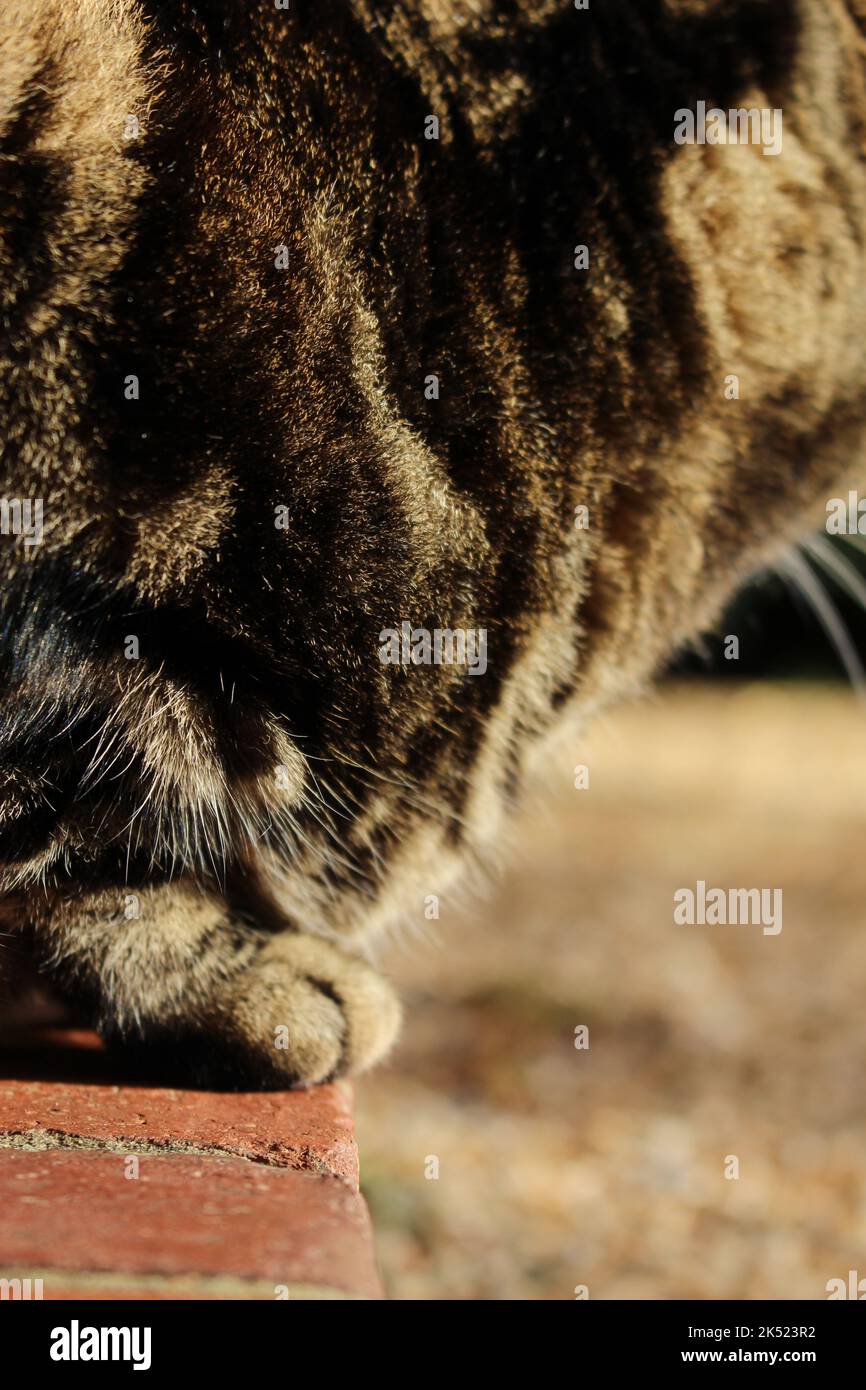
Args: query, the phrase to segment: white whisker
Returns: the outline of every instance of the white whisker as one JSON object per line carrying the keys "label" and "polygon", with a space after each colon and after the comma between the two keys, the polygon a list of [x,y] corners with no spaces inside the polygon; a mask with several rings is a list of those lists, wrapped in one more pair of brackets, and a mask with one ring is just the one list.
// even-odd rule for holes
{"label": "white whisker", "polygon": [[798,551],[792,551],[777,562],[775,568],[782,577],[789,579],[808,602],[836,651],[859,698],[866,703],[866,673],[850,634],[823,585]]}

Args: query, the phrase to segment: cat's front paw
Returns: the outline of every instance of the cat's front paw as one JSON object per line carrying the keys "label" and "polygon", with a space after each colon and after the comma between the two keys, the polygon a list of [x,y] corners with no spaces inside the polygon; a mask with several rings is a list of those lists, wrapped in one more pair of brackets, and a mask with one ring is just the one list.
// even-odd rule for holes
{"label": "cat's front paw", "polygon": [[367,964],[321,938],[287,931],[267,939],[248,968],[225,984],[219,994],[211,1026],[218,1051],[237,1052],[237,1065],[245,1065],[263,1086],[304,1086],[331,1080],[340,1075],[364,1071],[383,1057],[397,1037],[402,1012],[392,987]]}
{"label": "cat's front paw", "polygon": [[233,916],[223,900],[186,881],[140,890],[138,914],[130,919],[119,913],[116,892],[38,898],[31,911],[30,929],[37,945],[32,966],[48,985],[93,1020],[108,1045],[156,1079],[166,1083],[238,1089],[305,1086],[368,1069],[388,1051],[399,1029],[400,1008],[393,990],[367,963],[327,940],[285,927],[267,932]]}

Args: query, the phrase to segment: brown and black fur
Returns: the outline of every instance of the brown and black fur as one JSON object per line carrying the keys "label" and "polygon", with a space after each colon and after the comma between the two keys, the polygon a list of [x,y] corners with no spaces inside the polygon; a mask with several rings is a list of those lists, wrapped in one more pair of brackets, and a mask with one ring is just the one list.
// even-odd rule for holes
{"label": "brown and black fur", "polygon": [[[547,731],[642,686],[674,649],[712,619],[737,582],[811,525],[826,496],[863,478],[866,419],[866,32],[860,0],[596,0],[583,12],[564,0],[293,0],[288,11],[247,0],[7,0],[0,15],[0,402],[4,498],[43,498],[46,534],[39,546],[0,536],[0,843],[4,927],[53,987],[93,1016],[107,1038],[167,1056],[174,1072],[225,1084],[301,1084],[372,1063],[391,1043],[398,1019],[393,995],[362,957],[382,928],[415,916],[493,841]],[[673,113],[698,101],[784,109],[784,149],[676,146]],[[378,633],[406,620],[418,627],[487,629],[489,669],[381,664]],[[590,247],[590,270],[574,270],[574,245]],[[727,374],[741,377],[741,399],[724,399]],[[439,117],[439,140],[425,139],[427,116]]]}

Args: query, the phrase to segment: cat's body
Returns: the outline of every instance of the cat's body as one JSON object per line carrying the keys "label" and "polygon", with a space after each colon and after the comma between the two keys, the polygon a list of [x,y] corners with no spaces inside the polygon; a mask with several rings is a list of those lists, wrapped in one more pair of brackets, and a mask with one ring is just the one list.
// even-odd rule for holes
{"label": "cat's body", "polygon": [[[808,526],[818,503],[862,474],[866,431],[866,53],[860,0],[593,0],[585,12],[562,0],[271,3],[8,0],[0,16],[0,408],[4,498],[42,502],[44,536],[0,535],[3,628],[0,816],[5,928],[55,987],[91,1011],[108,1037],[169,1052],[175,1072],[238,1084],[310,1082],[375,1060],[393,1039],[398,1012],[389,990],[358,956],[385,926],[423,910],[493,838],[547,730],[641,686],[676,647],[714,617],[738,580]],[[783,148],[676,144],[674,113],[699,103],[783,111]],[[404,622],[414,630],[486,633],[486,668],[381,659]]]}

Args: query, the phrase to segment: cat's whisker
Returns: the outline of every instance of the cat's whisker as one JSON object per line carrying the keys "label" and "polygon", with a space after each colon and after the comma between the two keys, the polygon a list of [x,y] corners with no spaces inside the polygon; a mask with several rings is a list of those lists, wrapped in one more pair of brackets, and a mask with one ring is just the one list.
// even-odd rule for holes
{"label": "cat's whisker", "polygon": [[839,539],[856,551],[861,554],[866,554],[866,536],[858,534],[850,535],[840,535]]}
{"label": "cat's whisker", "polygon": [[806,599],[839,657],[858,697],[866,703],[866,672],[849,632],[825,588],[799,551],[791,551],[776,562],[775,568],[782,578],[789,580],[795,589]]}
{"label": "cat's whisker", "polygon": [[866,613],[866,581],[849,559],[835,547],[826,537],[817,536],[809,538],[803,546],[813,557],[861,609]]}

